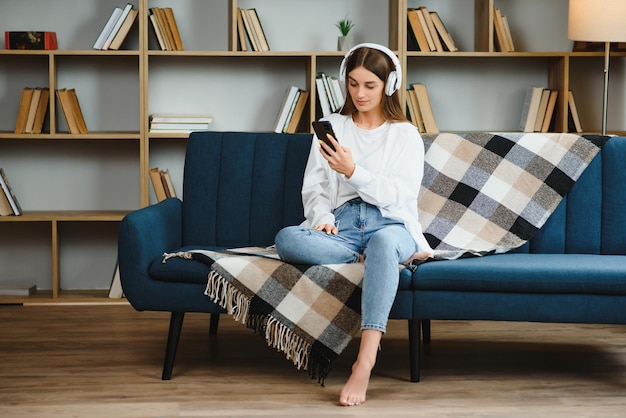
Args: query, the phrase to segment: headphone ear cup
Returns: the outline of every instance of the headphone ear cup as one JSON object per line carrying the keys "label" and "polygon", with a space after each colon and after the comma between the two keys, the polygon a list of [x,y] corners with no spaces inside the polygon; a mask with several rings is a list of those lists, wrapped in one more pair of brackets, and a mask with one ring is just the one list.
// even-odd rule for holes
{"label": "headphone ear cup", "polygon": [[396,71],[392,71],[389,75],[386,83],[385,92],[387,96],[390,96],[394,94],[397,89],[397,73]]}

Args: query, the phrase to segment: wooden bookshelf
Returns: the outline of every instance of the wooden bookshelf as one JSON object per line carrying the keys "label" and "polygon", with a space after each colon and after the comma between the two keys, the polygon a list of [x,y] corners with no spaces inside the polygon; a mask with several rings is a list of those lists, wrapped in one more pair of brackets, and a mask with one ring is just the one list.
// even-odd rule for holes
{"label": "wooden bookshelf", "polygon": [[[107,287],[114,265],[103,268],[97,283],[80,290],[64,290],[62,273],[70,262],[63,256],[67,240],[73,238],[66,225],[117,224],[127,212],[156,203],[147,174],[150,166],[168,167],[180,191],[186,134],[149,133],[150,113],[191,113],[214,114],[214,130],[271,131],[285,87],[291,84],[310,92],[302,127],[319,118],[315,78],[320,71],[336,77],[344,52],[336,51],[336,21],[348,14],[355,20],[355,41],[383,43],[396,52],[403,68],[405,87],[420,81],[427,85],[440,130],[516,130],[526,85],[535,81],[560,92],[556,110],[556,131],[567,132],[568,121],[566,92],[574,88],[584,122],[595,121],[601,98],[590,92],[585,76],[592,73],[601,87],[601,76],[594,72],[602,63],[603,52],[572,52],[566,33],[567,0],[548,2],[520,0],[423,0],[322,0],[310,3],[304,0],[225,0],[204,2],[153,0],[130,0],[139,14],[121,50],[92,50],[92,46],[113,8],[127,3],[116,0],[8,0],[0,20],[2,30],[17,30],[23,26],[41,26],[58,34],[60,50],[45,51],[0,50],[0,75],[11,78],[15,87],[0,88],[0,98],[6,104],[17,103],[23,86],[46,86],[52,92],[59,88],[76,88],[90,133],[69,135],[55,96],[51,94],[46,125],[42,134],[13,134],[16,112],[8,111],[0,115],[0,167],[7,169],[13,187],[25,211],[23,216],[0,217],[0,248],[13,251],[11,234],[18,236],[34,227],[48,242],[51,264],[47,288],[28,298],[0,298],[0,303],[83,303],[108,301],[105,290],[91,289]],[[458,52],[423,52],[407,50],[407,9],[423,6],[439,13],[460,48]],[[272,50],[265,52],[238,51],[237,7],[257,9]],[[150,7],[172,7],[186,48],[182,51],[163,51],[159,48],[148,16]],[[493,7],[501,7],[513,24],[513,35],[520,41],[514,53],[494,52]],[[520,9],[538,16],[561,15],[561,22],[551,22],[554,38],[561,40],[555,49],[544,50],[541,43],[528,34],[545,27],[518,15]],[[61,185],[75,169],[78,187],[74,193],[66,193]],[[58,189],[59,200],[42,198],[50,188]],[[108,243],[109,258],[114,253],[116,241]],[[626,52],[615,52],[611,56],[624,60]],[[98,259],[98,245],[94,244],[93,259]],[[25,263],[26,255],[17,257],[16,263]],[[626,131],[621,125],[614,133]],[[40,10],[34,18],[30,10]],[[11,266],[12,259],[0,263]]]}

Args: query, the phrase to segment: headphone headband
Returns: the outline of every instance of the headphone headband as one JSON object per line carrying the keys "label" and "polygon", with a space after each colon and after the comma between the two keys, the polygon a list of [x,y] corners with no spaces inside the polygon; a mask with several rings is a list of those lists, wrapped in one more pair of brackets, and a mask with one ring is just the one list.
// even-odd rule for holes
{"label": "headphone headband", "polygon": [[390,96],[398,90],[400,89],[402,81],[402,69],[398,58],[390,49],[382,45],[371,43],[362,43],[355,46],[348,51],[341,62],[339,75],[341,84],[345,87],[346,71],[347,60],[355,50],[362,48],[368,48],[375,49],[384,53],[391,59],[395,69],[391,71],[386,81],[385,90],[386,95]]}

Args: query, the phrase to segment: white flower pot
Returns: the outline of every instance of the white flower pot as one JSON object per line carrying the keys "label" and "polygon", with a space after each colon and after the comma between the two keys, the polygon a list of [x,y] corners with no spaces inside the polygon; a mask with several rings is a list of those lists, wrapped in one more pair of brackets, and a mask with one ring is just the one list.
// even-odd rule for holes
{"label": "white flower pot", "polygon": [[338,51],[347,51],[351,49],[354,45],[354,40],[352,36],[350,35],[346,35],[348,36],[339,36],[338,39]]}

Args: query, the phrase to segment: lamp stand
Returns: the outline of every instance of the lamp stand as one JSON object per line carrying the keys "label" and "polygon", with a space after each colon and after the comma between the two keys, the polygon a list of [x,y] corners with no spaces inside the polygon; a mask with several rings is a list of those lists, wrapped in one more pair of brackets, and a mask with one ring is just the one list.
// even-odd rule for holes
{"label": "lamp stand", "polygon": [[608,93],[609,71],[610,42],[605,42],[604,70],[604,89],[603,102],[602,125],[602,135],[606,135],[607,120],[608,102]]}

